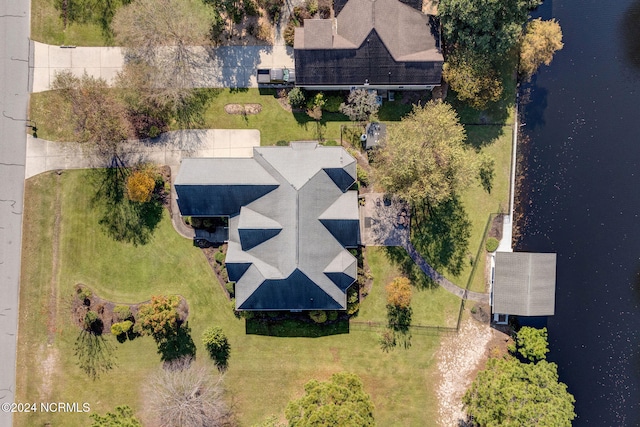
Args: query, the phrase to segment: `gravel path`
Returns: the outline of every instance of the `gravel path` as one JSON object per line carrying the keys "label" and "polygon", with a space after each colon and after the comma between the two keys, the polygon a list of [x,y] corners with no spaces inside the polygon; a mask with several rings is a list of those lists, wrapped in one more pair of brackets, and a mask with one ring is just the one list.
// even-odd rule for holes
{"label": "gravel path", "polygon": [[461,422],[466,418],[461,399],[472,381],[472,377],[480,363],[486,356],[489,344],[495,332],[486,324],[482,324],[472,319],[467,319],[462,325],[458,334],[444,339],[436,356],[440,376],[440,380],[436,390],[439,403],[439,425],[446,427],[465,425]]}

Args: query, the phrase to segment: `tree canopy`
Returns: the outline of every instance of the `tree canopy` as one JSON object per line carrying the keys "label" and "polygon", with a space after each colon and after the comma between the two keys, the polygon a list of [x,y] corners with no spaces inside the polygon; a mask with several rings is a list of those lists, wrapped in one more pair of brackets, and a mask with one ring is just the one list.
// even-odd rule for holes
{"label": "tree canopy", "polygon": [[[193,47],[208,45],[211,23],[215,20],[214,11],[200,0],[135,0],[131,3],[118,9],[112,21],[112,26],[116,43],[126,48],[132,64],[144,64],[143,70],[148,86],[155,89],[158,99],[163,101],[165,105],[170,102],[180,105],[190,94],[188,89],[194,87],[200,79],[205,78],[203,65],[208,59],[205,51]],[[141,72],[139,67],[135,72]]]}
{"label": "tree canopy", "polygon": [[117,406],[114,412],[108,412],[104,415],[96,414],[90,414],[93,421],[90,427],[142,427],[142,425],[138,419],[134,417],[133,410],[128,406]]}
{"label": "tree canopy", "polygon": [[134,202],[145,203],[150,201],[156,184],[155,181],[153,171],[148,168],[135,171],[128,176],[126,184],[128,199]]}
{"label": "tree canopy", "polygon": [[500,75],[494,69],[488,60],[481,58],[476,58],[471,55],[461,55],[457,53],[450,55],[448,60],[443,67],[443,76],[450,86],[457,94],[459,99],[466,101],[472,107],[478,109],[482,109],[486,107],[488,103],[498,101],[503,93],[503,87]]}
{"label": "tree canopy", "polygon": [[289,402],[285,414],[290,427],[331,427],[335,426],[348,427],[363,427],[375,425],[373,413],[374,406],[369,395],[364,391],[362,382],[357,375],[345,372],[333,374],[329,381],[323,382],[312,380],[305,384],[305,394],[302,398]]}
{"label": "tree canopy", "polygon": [[140,306],[138,316],[138,321],[136,324],[137,332],[147,334],[153,336],[156,342],[161,342],[177,333],[181,321],[178,309],[180,298],[174,295],[170,296],[160,295],[152,297],[149,303]]}
{"label": "tree canopy", "polygon": [[375,169],[381,183],[387,190],[412,203],[425,201],[430,205],[436,205],[451,198],[470,183],[477,174],[474,160],[464,145],[466,135],[455,111],[446,103],[430,102],[423,106],[415,106],[412,112],[403,118],[400,123],[388,127],[385,145],[378,152],[375,159]]}
{"label": "tree canopy", "polygon": [[154,418],[149,424],[160,427],[173,427],[232,426],[232,414],[224,400],[223,377],[204,367],[197,365],[191,358],[181,358],[170,362],[150,377],[145,386],[145,394],[150,416]]}
{"label": "tree canopy", "polygon": [[489,426],[524,427],[545,426],[554,427],[571,426],[571,421],[575,418],[574,407],[575,399],[567,390],[567,386],[559,380],[556,364],[543,360],[548,351],[547,334],[546,328],[540,329],[524,327],[518,332],[516,342],[519,353],[532,363],[522,363],[516,358],[510,355],[504,358],[490,358],[485,370],[481,371],[463,397],[463,402],[467,410],[467,414],[481,427]]}
{"label": "tree canopy", "polygon": [[443,34],[448,45],[457,49],[462,49],[473,54],[499,59],[518,43],[530,9],[540,5],[540,0],[441,0],[438,7],[439,16],[442,22]]}
{"label": "tree canopy", "polygon": [[95,152],[110,163],[120,157],[121,143],[127,139],[132,133],[132,129],[127,118],[125,105],[114,94],[109,88],[105,80],[89,76],[86,72],[80,77],[75,76],[69,71],[57,73],[52,84],[52,89],[59,90],[65,101],[69,102],[73,112],[75,136],[78,142],[91,146],[95,149]]}
{"label": "tree canopy", "polygon": [[539,18],[529,22],[526,27],[526,31],[521,44],[519,69],[521,74],[526,78],[530,78],[542,64],[550,65],[555,52],[563,48],[562,37],[562,31],[559,24],[555,19],[544,21]]}
{"label": "tree canopy", "polygon": [[412,295],[412,291],[411,284],[408,278],[404,277],[397,277],[386,286],[388,304],[400,308],[407,308],[410,306]]}
{"label": "tree canopy", "polygon": [[522,327],[518,332],[516,338],[516,344],[517,352],[524,358],[532,362],[546,359],[546,355],[548,352],[547,328],[538,329],[531,327]]}
{"label": "tree canopy", "polygon": [[363,122],[369,120],[371,116],[377,114],[379,107],[377,103],[376,95],[372,92],[362,89],[358,89],[350,92],[346,103],[342,103],[339,108],[341,112],[349,117],[353,121],[361,121]]}
{"label": "tree canopy", "polygon": [[484,371],[480,372],[463,398],[467,412],[479,426],[530,427],[552,426],[554,427],[571,426],[571,421],[575,418],[573,397],[567,390],[566,385],[558,380],[557,366],[544,360],[537,363],[520,363],[516,358],[490,358]]}

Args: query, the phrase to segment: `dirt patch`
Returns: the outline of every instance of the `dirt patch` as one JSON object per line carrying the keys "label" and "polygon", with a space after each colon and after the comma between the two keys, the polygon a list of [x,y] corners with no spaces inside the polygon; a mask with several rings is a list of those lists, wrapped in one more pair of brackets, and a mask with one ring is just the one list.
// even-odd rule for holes
{"label": "dirt patch", "polygon": [[492,221],[488,236],[493,237],[499,240],[503,239],[502,238],[504,215],[497,215]]}
{"label": "dirt patch", "polygon": [[40,397],[41,401],[46,401],[50,399],[52,391],[52,385],[53,381],[52,377],[59,359],[58,351],[54,346],[50,345],[45,346],[40,344],[39,355],[46,355],[46,357],[40,366],[41,371],[40,375],[42,380],[40,387]]}
{"label": "dirt patch", "polygon": [[444,339],[436,356],[439,375],[439,379],[436,391],[439,403],[439,425],[448,426],[464,425],[459,422],[466,419],[461,400],[465,392],[475,377],[478,368],[487,357],[489,345],[493,338],[494,330],[486,324],[482,324],[469,318],[462,323],[458,334]]}
{"label": "dirt patch", "polygon": [[261,112],[262,108],[261,104],[228,104],[224,106],[225,112],[229,114],[238,115],[253,115],[257,114]]}

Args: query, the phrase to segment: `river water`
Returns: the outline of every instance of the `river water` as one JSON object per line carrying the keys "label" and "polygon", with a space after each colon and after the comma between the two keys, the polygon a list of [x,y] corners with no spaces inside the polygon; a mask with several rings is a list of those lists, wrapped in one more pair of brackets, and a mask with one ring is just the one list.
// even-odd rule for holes
{"label": "river water", "polygon": [[565,47],[556,56],[550,67],[543,67],[531,85],[531,102],[524,107],[524,133],[530,138],[524,199],[526,222],[520,222],[521,237],[516,251],[558,252],[556,304],[556,314],[548,320],[551,351],[548,358],[558,364],[560,376],[576,399],[576,426],[640,426],[640,0],[548,0],[535,13],[544,18],[555,17],[562,25]]}

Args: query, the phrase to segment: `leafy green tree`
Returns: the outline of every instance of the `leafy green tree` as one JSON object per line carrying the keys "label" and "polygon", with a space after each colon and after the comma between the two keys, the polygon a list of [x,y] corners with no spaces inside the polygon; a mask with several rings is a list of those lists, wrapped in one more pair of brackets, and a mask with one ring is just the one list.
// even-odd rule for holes
{"label": "leafy green tree", "polygon": [[357,375],[345,372],[333,374],[329,382],[320,382],[316,380],[312,380],[305,384],[305,394],[302,398],[289,402],[285,414],[290,427],[332,426],[351,427],[363,427],[375,425],[373,414],[374,406],[370,396],[364,391],[362,382]]}
{"label": "leafy green tree", "polygon": [[303,107],[306,103],[306,98],[304,92],[301,88],[295,86],[288,94],[288,100],[290,105],[294,108],[299,108]]}
{"label": "leafy green tree", "polygon": [[526,21],[529,10],[540,4],[540,0],[440,0],[438,7],[438,12],[442,25],[444,38],[449,47],[456,49],[462,49],[476,55],[499,59],[506,54],[519,42],[523,26]]}
{"label": "leafy green tree", "polygon": [[466,135],[455,111],[446,103],[429,102],[424,106],[414,106],[413,111],[402,119],[400,123],[388,127],[385,145],[378,152],[375,159],[375,169],[381,183],[386,190],[412,203],[424,201],[433,206],[452,198],[457,193],[470,184],[476,175],[475,171],[476,167],[472,157],[464,145]]}
{"label": "leafy green tree", "polygon": [[555,19],[544,21],[539,18],[529,22],[526,27],[526,31],[521,44],[519,70],[521,74],[528,79],[533,75],[541,64],[550,65],[555,53],[563,48],[561,27]]}
{"label": "leafy green tree", "polygon": [[548,352],[548,346],[547,329],[545,328],[539,329],[531,327],[523,327],[517,332],[516,343],[517,352],[524,358],[532,362],[546,359],[546,355]]}
{"label": "leafy green tree", "polygon": [[364,122],[369,120],[371,116],[373,116],[377,114],[379,108],[375,94],[363,89],[358,89],[350,92],[346,103],[342,103],[340,106],[340,112],[348,116],[353,121],[359,121]]}
{"label": "leafy green tree", "polygon": [[209,327],[203,332],[202,341],[210,356],[219,369],[223,370],[227,367],[230,354],[230,345],[226,336],[220,327]]}
{"label": "leafy green tree", "polygon": [[567,391],[567,386],[558,380],[557,366],[544,360],[537,363],[520,363],[516,358],[490,358],[485,370],[481,371],[463,397],[463,402],[469,415],[478,426],[530,427],[549,426],[559,427],[571,427],[571,421],[575,418],[574,407],[575,398]]}
{"label": "leafy green tree", "polygon": [[443,67],[443,76],[450,86],[457,94],[459,99],[465,101],[472,107],[479,110],[484,109],[489,103],[498,101],[501,97],[503,93],[503,86],[500,76],[494,69],[492,65],[487,59],[474,56],[463,51],[450,55],[448,60]]}
{"label": "leafy green tree", "polygon": [[96,414],[90,414],[93,421],[90,427],[143,427],[139,420],[135,417],[132,409],[128,406],[117,406],[114,412],[108,412],[104,415]]}

